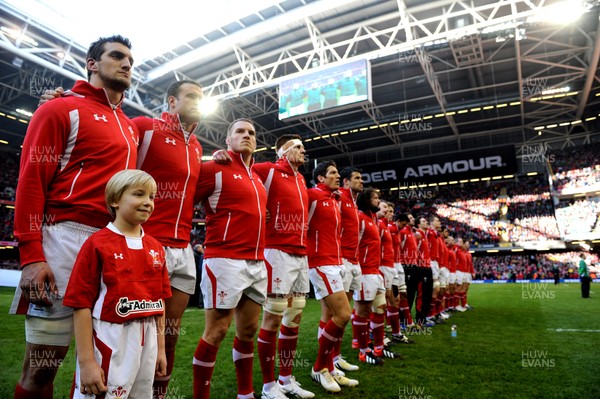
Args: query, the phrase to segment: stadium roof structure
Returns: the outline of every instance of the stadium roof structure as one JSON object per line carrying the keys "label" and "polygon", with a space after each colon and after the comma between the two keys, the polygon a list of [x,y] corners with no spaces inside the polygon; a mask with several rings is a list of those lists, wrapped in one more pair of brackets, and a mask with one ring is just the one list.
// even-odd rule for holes
{"label": "stadium roof structure", "polygon": [[[311,158],[331,158],[343,164],[364,165],[514,144],[518,153],[526,146],[543,144],[558,147],[599,141],[600,81],[598,74],[600,47],[600,1],[488,0],[457,1],[453,0],[287,0],[260,3],[264,8],[252,10],[209,31],[201,31],[202,22],[189,20],[198,26],[198,36],[176,37],[181,21],[171,20],[145,28],[173,38],[170,50],[135,65],[133,86],[127,93],[126,111],[131,117],[139,114],[156,115],[163,109],[166,87],[176,79],[192,79],[204,85],[206,95],[218,101],[218,110],[204,118],[198,134],[206,153],[224,144],[226,127],[234,118],[247,117],[256,121],[259,159],[272,159],[275,138],[284,133],[300,133]],[[27,13],[12,2],[0,1],[0,138],[18,151],[30,116],[42,91],[60,84],[69,88],[74,80],[84,78],[86,44],[76,42],[73,36],[60,33],[41,18]],[[278,81],[326,65],[335,65],[357,59],[368,59],[371,63],[373,103],[284,121],[278,119]],[[146,18],[144,9],[128,18]],[[186,10],[181,8],[181,18],[186,18]],[[147,13],[161,13],[148,7]]]}

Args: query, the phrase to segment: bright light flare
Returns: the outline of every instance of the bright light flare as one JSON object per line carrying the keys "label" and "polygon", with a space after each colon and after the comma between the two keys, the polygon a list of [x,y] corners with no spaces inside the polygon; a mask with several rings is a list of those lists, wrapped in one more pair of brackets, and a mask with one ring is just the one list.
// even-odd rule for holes
{"label": "bright light flare", "polygon": [[218,101],[215,99],[211,97],[206,97],[201,100],[199,105],[199,109],[203,115],[208,115],[214,113],[218,108]]}
{"label": "bright light flare", "polygon": [[529,19],[529,22],[547,22],[557,24],[568,24],[573,22],[580,18],[587,10],[582,0],[566,0],[561,2],[547,6],[542,8],[537,15]]}

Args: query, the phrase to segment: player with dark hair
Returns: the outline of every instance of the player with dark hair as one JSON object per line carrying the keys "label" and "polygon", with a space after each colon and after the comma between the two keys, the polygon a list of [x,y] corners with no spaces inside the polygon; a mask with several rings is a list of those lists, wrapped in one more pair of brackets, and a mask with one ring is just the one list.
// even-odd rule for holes
{"label": "player with dark hair", "polygon": [[[130,86],[133,61],[129,41],[121,36],[113,36],[99,39],[90,46],[86,60],[89,82],[80,81],[62,98],[44,105],[38,109],[30,122],[23,145],[15,214],[15,235],[19,242],[22,270],[21,279],[11,309],[11,313],[28,313],[25,323],[26,347],[22,373],[15,391],[15,398],[45,399],[53,397],[53,382],[59,365],[66,354],[73,334],[72,308],[63,306],[62,299],[79,249],[91,234],[108,224],[110,217],[104,202],[104,187],[111,176],[124,169],[135,168],[138,130],[121,110],[125,90]],[[33,367],[30,359],[37,354],[48,356],[47,367]],[[35,154],[57,154],[56,158],[38,161]]]}
{"label": "player with dark hair", "polygon": [[[358,340],[359,354],[359,361],[376,365],[383,364],[383,357],[394,358],[401,357],[384,345],[384,315],[386,302],[385,297],[385,288],[383,278],[380,272],[381,260],[381,241],[377,218],[377,212],[379,208],[379,191],[368,186],[357,198],[357,206],[359,210],[359,260],[362,274],[360,290],[354,292],[354,300],[356,313],[352,324],[354,337]],[[368,347],[369,326],[373,336],[373,349]]]}
{"label": "player with dark hair", "polygon": [[[128,49],[131,50],[132,46],[130,40],[120,35],[114,35],[107,37],[102,37],[92,43],[88,49],[86,56],[86,62],[90,60],[99,61],[103,58],[102,57],[106,51],[106,44],[119,44]],[[125,80],[120,80],[121,83],[120,86],[123,91],[130,87],[130,82],[128,85]],[[87,68],[87,74],[88,80],[90,83],[94,71],[93,69]],[[111,84],[119,84],[115,81]],[[133,60],[131,60],[131,65],[133,65]]]}
{"label": "player with dark hair", "polygon": [[[398,249],[399,243],[397,226],[392,222],[394,211],[394,204],[390,202],[380,201],[378,214],[380,233],[382,241],[382,263],[380,270],[384,278],[384,282],[386,290],[386,317],[388,325],[391,327],[391,341],[409,344],[414,342],[401,333],[400,324],[400,279],[398,273],[397,263]],[[401,281],[405,292],[405,282]]]}
{"label": "player with dark hair", "polygon": [[319,335],[319,347],[315,364],[311,371],[311,376],[314,381],[320,383],[326,391],[339,392],[342,386],[355,386],[359,384],[357,380],[347,378],[342,371],[334,368],[332,353],[334,347],[342,338],[346,326],[350,318],[350,306],[344,288],[343,280],[345,270],[342,263],[340,238],[341,228],[341,213],[338,203],[339,176],[335,163],[331,161],[321,161],[313,171],[313,179],[318,183],[316,187],[308,190],[309,200],[309,225],[307,247],[309,266],[309,278],[314,287],[315,295],[321,304],[321,321],[322,329]]}
{"label": "player with dark hair", "polygon": [[436,311],[439,319],[444,320],[448,319],[451,316],[445,312],[446,306],[446,300],[448,289],[449,271],[448,264],[449,250],[445,242],[443,231],[444,229],[436,216],[433,217],[438,220],[437,222],[432,218],[430,223],[438,232],[437,236],[439,253],[439,278],[438,276],[439,284],[439,291],[437,297],[434,298]]}
{"label": "player with dark hair", "polygon": [[433,281],[429,245],[426,233],[429,227],[426,217],[419,217],[418,224],[415,234],[417,240],[418,272],[416,315],[416,322],[419,327],[433,327],[435,323],[427,320],[427,318],[431,304],[433,289]]}
{"label": "player with dark hair", "polygon": [[456,248],[454,237],[450,235],[449,230],[445,229],[447,230],[443,230],[443,235],[445,235],[445,240],[446,246],[448,250],[448,263],[447,263],[449,271],[448,285],[448,289],[446,299],[446,311],[454,311],[455,307],[458,303],[457,298],[457,289],[456,278],[457,264],[458,260],[456,250],[457,252],[457,246]]}
{"label": "player with dark hair", "polygon": [[[360,169],[350,166],[342,169],[340,173],[340,177],[343,187],[340,188],[341,195],[340,202],[342,217],[342,231],[341,235],[342,255],[342,259],[345,270],[344,281],[344,287],[350,302],[355,291],[360,289],[361,273],[360,265],[358,259],[359,225],[359,220],[358,209],[356,206],[356,199],[358,195],[363,189],[363,183]],[[334,363],[337,368],[343,371],[355,371],[360,368],[356,365],[350,364],[341,354],[341,341],[336,344],[333,351]]]}
{"label": "player with dark hair", "polygon": [[133,119],[140,132],[140,141],[137,166],[154,177],[159,188],[155,199],[156,207],[153,217],[145,226],[146,231],[161,242],[165,251],[171,286],[172,296],[165,301],[165,347],[167,359],[167,372],[165,376],[157,377],[154,383],[153,394],[155,398],[163,398],[166,394],[173,368],[175,356],[175,350],[181,326],[181,319],[189,300],[196,287],[196,270],[193,252],[189,241],[192,224],[194,197],[202,163],[202,148],[194,133],[201,118],[199,104],[203,97],[202,86],[191,80],[182,80],[171,84],[167,90],[168,111],[163,113],[160,118],[137,117]]}
{"label": "player with dark hair", "polygon": [[462,241],[462,245],[461,249],[463,253],[465,258],[465,262],[464,267],[462,271],[462,283],[461,290],[460,305],[462,309],[468,310],[472,309],[467,300],[468,290],[470,286],[474,272],[472,256],[469,250],[469,242],[466,238]]}
{"label": "player with dark hair", "polygon": [[[418,274],[417,265],[418,261],[417,248],[417,242],[413,232],[414,218],[411,213],[403,213],[398,215],[396,220],[399,231],[399,239],[400,243],[399,258],[401,264],[403,268],[406,284],[406,300],[401,299],[400,305],[402,313],[401,320],[407,328],[414,325],[411,313],[412,307],[417,290],[418,280]],[[400,279],[403,274],[399,274]]]}
{"label": "player with dark hair", "polygon": [[439,230],[441,226],[439,218],[434,215],[430,215],[428,221],[428,227],[425,232],[427,240],[431,262],[430,261],[433,282],[432,289],[432,296],[429,311],[427,315],[427,320],[433,321],[436,324],[444,322],[444,318],[440,315],[441,309],[440,310],[441,302],[438,298],[440,290],[440,261],[443,254],[443,250],[441,247]]}

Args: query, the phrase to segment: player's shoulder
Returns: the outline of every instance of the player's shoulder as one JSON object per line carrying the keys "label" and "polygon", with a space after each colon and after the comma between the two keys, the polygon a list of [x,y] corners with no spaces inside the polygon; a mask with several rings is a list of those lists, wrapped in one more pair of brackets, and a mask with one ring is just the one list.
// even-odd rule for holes
{"label": "player's shoulder", "polygon": [[136,116],[138,117],[131,118],[130,121],[137,127],[139,131],[144,131],[152,129],[152,128],[156,123],[157,119],[151,118],[147,116]]}
{"label": "player's shoulder", "polygon": [[63,117],[67,118],[70,111],[77,108],[80,103],[71,101],[70,97],[60,97],[46,102],[40,106],[38,108],[34,113],[33,118],[41,118],[45,119],[50,118],[58,118]]}
{"label": "player's shoulder", "polygon": [[318,201],[326,199],[326,197],[325,193],[321,189],[315,187],[307,189],[307,194],[310,202]]}
{"label": "player's shoulder", "polygon": [[267,162],[254,163],[252,167],[253,171],[262,175],[263,175],[267,174],[270,170],[275,168],[276,164],[267,161]]}

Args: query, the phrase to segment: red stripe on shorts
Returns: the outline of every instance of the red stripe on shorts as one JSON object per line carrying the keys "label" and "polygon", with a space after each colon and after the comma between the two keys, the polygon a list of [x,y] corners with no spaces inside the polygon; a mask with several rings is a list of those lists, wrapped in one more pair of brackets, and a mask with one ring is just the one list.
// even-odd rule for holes
{"label": "red stripe on shorts", "polygon": [[320,267],[317,267],[316,269],[318,274],[319,274],[324,282],[327,290],[328,294],[332,294],[333,293],[331,287],[327,278],[326,279],[326,274],[321,272]]}
{"label": "red stripe on shorts", "polygon": [[268,284],[267,289],[267,293],[272,293],[272,281],[273,269],[269,262],[265,259],[264,263],[266,267],[267,273],[267,282]]}
{"label": "red stripe on shorts", "polygon": [[109,377],[108,376],[110,363],[112,353],[112,349],[107,345],[103,341],[97,337],[96,331],[94,329],[93,334],[94,342],[95,346],[98,350],[102,356],[101,368],[104,370],[105,378]]}
{"label": "red stripe on shorts", "polygon": [[217,283],[216,278],[215,276],[210,269],[206,263],[205,268],[208,278],[209,278],[212,289],[211,288],[212,294],[212,307],[216,309]]}

